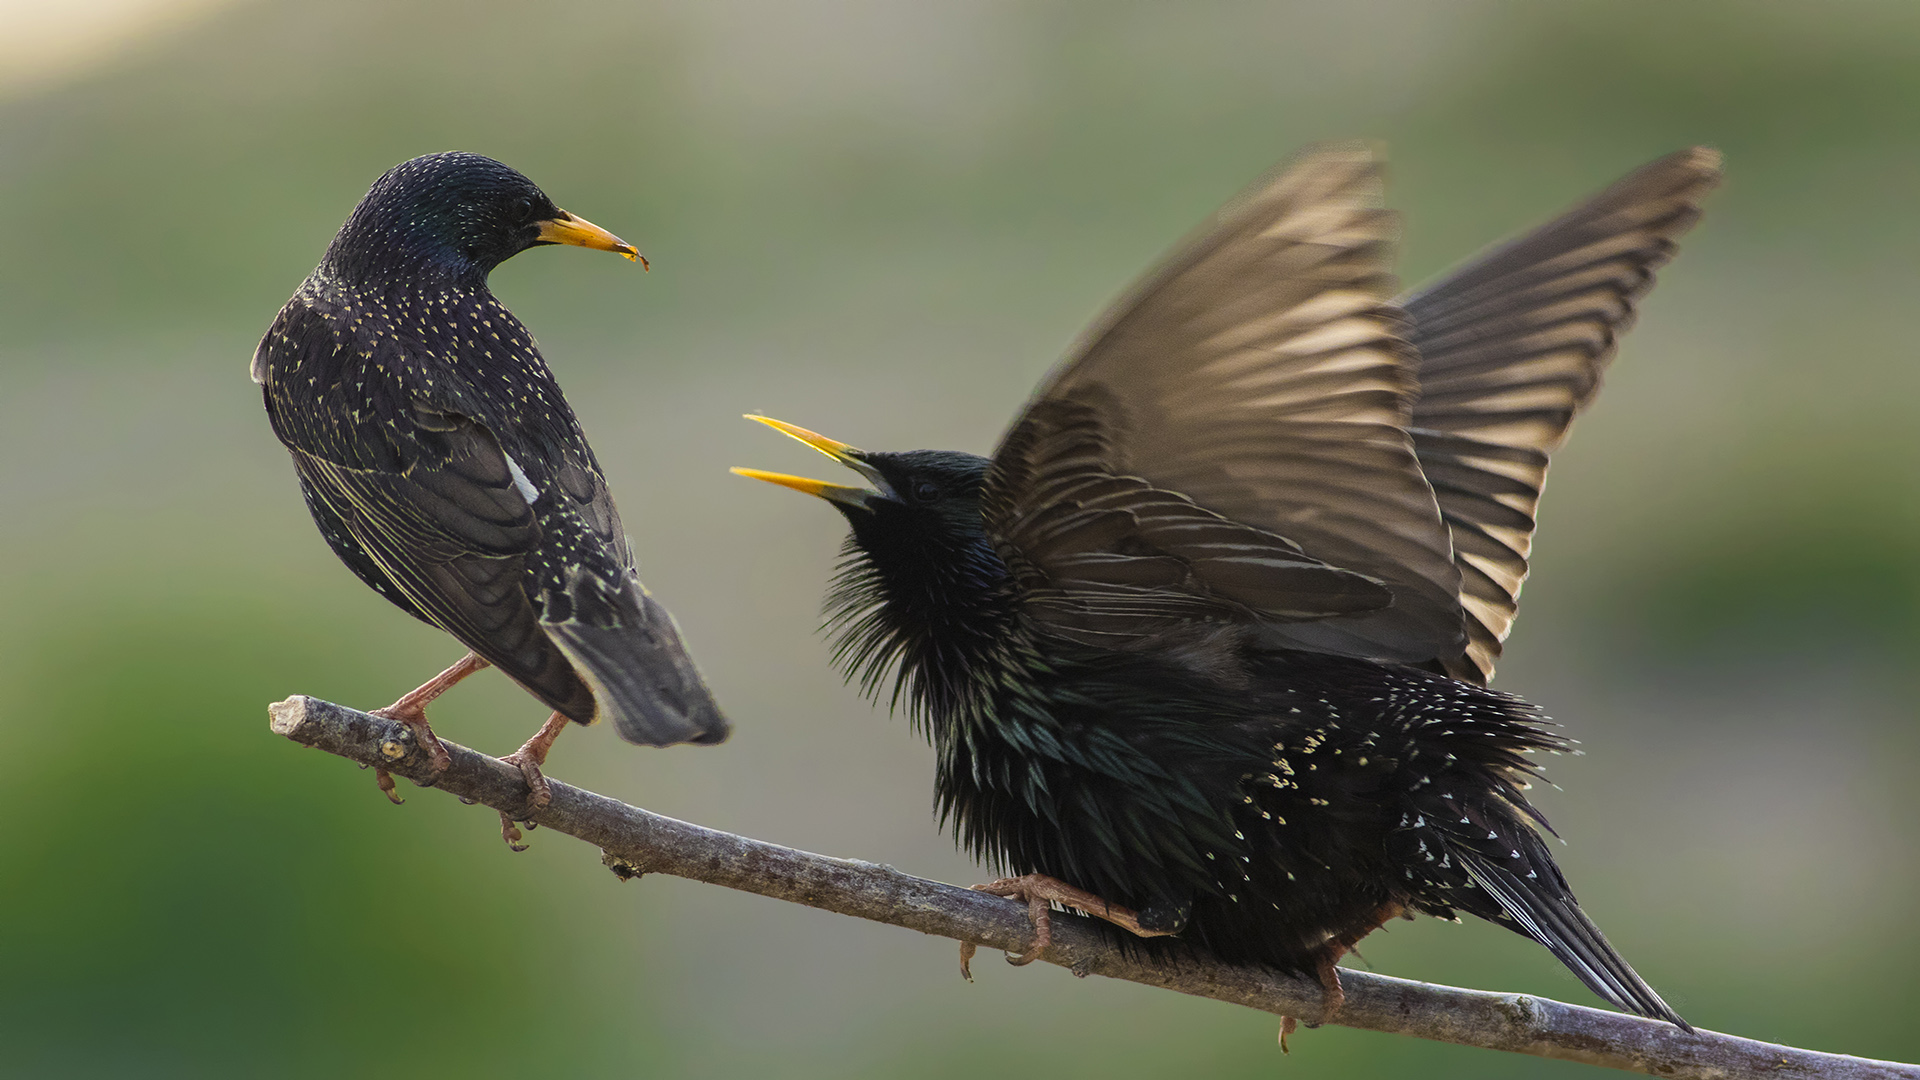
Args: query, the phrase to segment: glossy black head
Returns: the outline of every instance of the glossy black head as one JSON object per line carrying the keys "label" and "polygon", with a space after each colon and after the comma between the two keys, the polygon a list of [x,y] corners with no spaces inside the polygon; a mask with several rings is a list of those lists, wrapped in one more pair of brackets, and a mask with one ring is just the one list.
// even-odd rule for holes
{"label": "glossy black head", "polygon": [[990,460],[976,455],[955,451],[917,450],[901,452],[852,451],[851,457],[872,471],[867,474],[874,483],[877,494],[858,501],[836,502],[858,535],[865,531],[907,531],[920,534],[941,535],[964,541],[985,536],[981,511],[981,497]]}
{"label": "glossy black head", "polygon": [[838,656],[849,673],[873,690],[887,669],[900,661],[903,682],[917,682],[920,703],[954,680],[935,674],[962,662],[958,654],[998,635],[1007,597],[1007,571],[987,533],[981,506],[990,460],[957,451],[866,452],[785,423],[752,416],[821,451],[865,478],[871,486],[851,486],[750,469],[732,471],[827,499],[841,511],[853,529],[841,574],[829,599],[830,623],[839,637]]}
{"label": "glossy black head", "polygon": [[637,257],[639,252],[614,235],[564,211],[523,174],[493,159],[472,153],[450,152],[418,157],[394,167],[376,181],[335,238],[322,264],[350,280],[372,284],[384,278],[425,276],[462,284],[482,283],[493,267],[524,250],[544,244],[575,244]]}

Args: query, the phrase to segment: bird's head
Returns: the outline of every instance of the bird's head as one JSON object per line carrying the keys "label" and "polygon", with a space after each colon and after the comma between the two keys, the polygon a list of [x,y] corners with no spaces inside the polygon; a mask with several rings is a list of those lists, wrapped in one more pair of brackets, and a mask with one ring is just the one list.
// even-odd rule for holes
{"label": "bird's head", "polygon": [[902,452],[867,452],[799,427],[761,416],[749,415],[827,455],[865,478],[867,485],[848,485],[737,467],[731,471],[828,500],[847,518],[852,530],[841,572],[828,598],[829,628],[837,639],[836,659],[870,694],[878,691],[887,670],[899,665],[894,698],[909,689],[916,708],[962,684],[980,649],[998,638],[1006,611],[1008,571],[987,534],[981,506],[990,460],[961,452],[921,450]]}
{"label": "bird's head", "polygon": [[482,281],[499,263],[533,246],[566,244],[613,252],[646,264],[637,249],[612,233],[560,208],[525,175],[493,159],[472,153],[450,152],[418,157],[394,167],[376,181],[335,238],[325,262],[352,280],[366,280],[385,275],[425,273],[463,283]]}
{"label": "bird's head", "polygon": [[747,468],[732,468],[735,474],[766,481],[827,500],[843,513],[863,546],[888,545],[888,537],[967,542],[985,537],[980,502],[989,460],[963,452],[924,450],[892,452],[864,451],[791,424],[752,414],[746,417],[769,426],[805,443],[862,476],[869,485],[846,485]]}

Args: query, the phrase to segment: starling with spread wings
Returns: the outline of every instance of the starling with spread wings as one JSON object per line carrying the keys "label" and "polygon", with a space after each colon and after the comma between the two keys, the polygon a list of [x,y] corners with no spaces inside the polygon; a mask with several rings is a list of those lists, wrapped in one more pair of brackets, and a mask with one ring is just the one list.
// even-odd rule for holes
{"label": "starling with spread wings", "polygon": [[1549,826],[1525,795],[1537,754],[1566,746],[1533,706],[1486,686],[1515,612],[1548,458],[1587,402],[1641,300],[1720,175],[1718,154],[1697,148],[1651,163],[1557,220],[1398,300],[1391,271],[1397,221],[1381,205],[1381,165],[1369,147],[1326,147],[1307,154],[1246,192],[1115,307],[1043,385],[989,458],[949,451],[869,452],[760,416],[863,476],[862,486],[735,470],[830,500],[851,524],[846,560],[829,602],[838,660],[871,694],[888,690],[924,724],[937,751],[936,803],[964,847],[1017,875],[982,887],[1029,902],[1038,930],[1023,963],[1045,948],[1053,902],[1105,919],[1146,939],[1173,934],[1224,959],[1319,975],[1332,1016],[1342,998],[1335,964],[1364,936],[1395,916],[1475,914],[1541,942],[1594,992],[1618,1007],[1685,1026],[1584,914],[1540,835]]}
{"label": "starling with spread wings", "polygon": [[[729,731],[667,611],[644,588],[600,465],[529,332],[488,289],[488,275],[500,262],[533,246],[567,244],[641,257],[615,235],[559,208],[525,176],[494,160],[470,153],[441,153],[406,161],[378,179],[264,336],[251,364],[274,431],[290,453],[309,510],[327,543],[354,574],[393,604],[460,640],[470,655],[383,711],[413,727],[441,769],[447,757],[425,721],[425,704],[470,673],[494,665],[554,711],[539,733],[510,758],[527,776],[531,809],[544,802],[549,790],[539,771],[553,740],[569,721],[589,724],[607,716],[623,739],[643,745],[719,742]],[[392,778],[381,773],[381,786],[393,798]],[[510,844],[518,834],[502,815]]]}

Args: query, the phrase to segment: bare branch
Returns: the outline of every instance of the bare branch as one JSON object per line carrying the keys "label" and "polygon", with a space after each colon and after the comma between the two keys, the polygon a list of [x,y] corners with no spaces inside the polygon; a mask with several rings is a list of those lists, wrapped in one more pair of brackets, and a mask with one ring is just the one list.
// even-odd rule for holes
{"label": "bare branch", "polygon": [[[530,817],[538,826],[575,837],[603,849],[603,860],[621,877],[665,873],[996,949],[1019,953],[1032,938],[1025,905],[861,861],[826,857],[684,823],[555,781],[550,805]],[[1664,1023],[1525,995],[1491,993],[1416,982],[1343,969],[1346,1002],[1336,1022],[1348,1026],[1678,1078],[1729,1080],[1733,1078],[1920,1078],[1920,1066],[1809,1051],[1704,1031],[1690,1035]],[[1099,974],[1307,1020],[1320,1015],[1318,983],[1201,958],[1161,964],[1126,955],[1079,919],[1056,918],[1047,959],[1080,975]],[[318,699],[296,696],[270,707],[272,731],[294,741],[418,781],[430,779],[424,755],[405,726]],[[517,768],[449,741],[452,765],[433,782],[439,790],[521,817],[527,788]]]}

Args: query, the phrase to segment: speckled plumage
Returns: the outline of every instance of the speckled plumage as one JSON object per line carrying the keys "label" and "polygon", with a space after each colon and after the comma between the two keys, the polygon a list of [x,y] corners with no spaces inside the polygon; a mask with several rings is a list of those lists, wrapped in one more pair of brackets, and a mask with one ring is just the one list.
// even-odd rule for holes
{"label": "speckled plumage", "polygon": [[[1525,798],[1534,752],[1562,749],[1565,743],[1530,705],[1512,696],[1416,668],[1268,646],[1255,627],[1212,627],[1171,649],[1109,650],[1059,640],[1023,617],[1014,575],[982,527],[930,515],[920,506],[875,500],[868,511],[850,510],[850,560],[832,600],[841,663],[879,690],[884,672],[898,669],[898,696],[929,732],[936,750],[936,805],[967,851],[1015,874],[1044,873],[1141,912],[1143,923],[1184,926],[1179,937],[1226,959],[1311,974],[1329,940],[1362,936],[1396,908],[1451,919],[1459,910],[1527,932],[1489,888],[1502,888],[1568,965],[1601,995],[1638,1013],[1677,1019],[1593,930],[1533,827],[1546,824]],[[864,452],[897,492],[943,473],[939,502],[976,521],[988,462],[968,455],[946,454],[935,471],[892,454]]]}
{"label": "speckled plumage", "polygon": [[[871,489],[737,469],[833,501],[852,529],[829,607],[838,663],[871,694],[891,689],[936,747],[936,807],[966,849],[1018,875],[1041,874],[1138,912],[1138,924],[1234,961],[1322,975],[1364,935],[1398,914],[1476,914],[1542,943],[1600,997],[1637,1013],[1685,1025],[1610,945],[1579,906],[1539,833],[1548,824],[1525,796],[1537,755],[1566,743],[1530,704],[1484,686],[1513,614],[1547,457],[1593,392],[1619,333],[1718,176],[1718,155],[1699,149],[1656,162],[1519,243],[1495,250],[1403,304],[1391,300],[1391,217],[1378,207],[1379,163],[1366,147],[1314,152],[1249,191],[1111,312],[1039,391],[989,459],[952,451],[869,452],[769,420],[866,477]],[[1173,948],[1163,939],[1123,939],[1143,949]]]}
{"label": "speckled plumage", "polygon": [[646,593],[598,461],[530,333],[488,289],[487,275],[501,260],[544,241],[546,224],[575,221],[522,175],[485,157],[454,153],[415,158],[381,176],[267,332],[252,362],[275,434],[290,451],[310,512],[329,546],[361,580],[408,613],[448,632],[558,712],[584,724],[610,715],[623,738],[648,745],[718,741],[728,731],[665,609]]}

